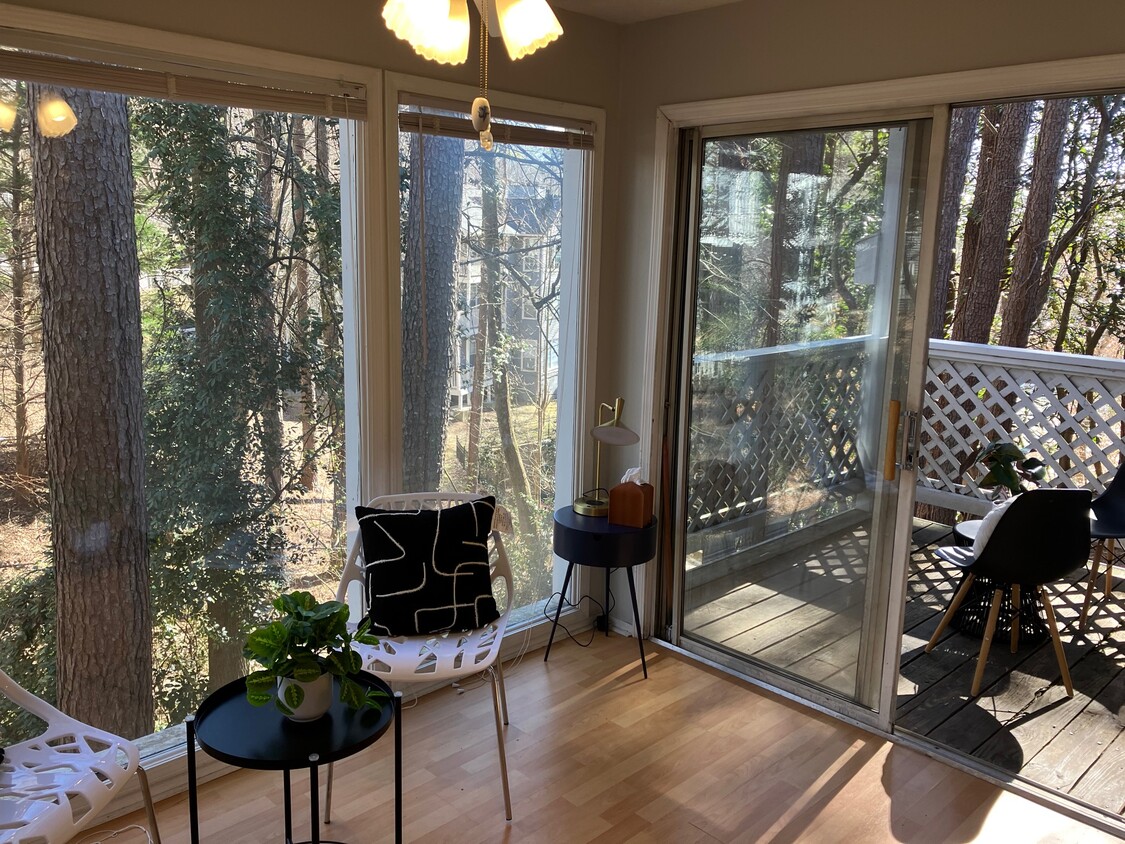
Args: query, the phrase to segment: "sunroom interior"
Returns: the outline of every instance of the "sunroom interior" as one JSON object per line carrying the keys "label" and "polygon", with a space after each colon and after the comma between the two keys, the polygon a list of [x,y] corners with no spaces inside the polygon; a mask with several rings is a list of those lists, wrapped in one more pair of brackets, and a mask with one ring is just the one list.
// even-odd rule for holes
{"label": "sunroom interior", "polygon": [[[1078,629],[1085,568],[1051,589],[1078,694],[1063,698],[1049,640],[1011,654],[996,644],[983,697],[967,695],[980,641],[957,633],[930,655],[921,650],[957,587],[956,573],[931,556],[931,546],[951,541],[950,529],[914,510],[918,457],[945,372],[992,366],[1071,374],[1081,363],[972,359],[965,350],[927,341],[917,279],[933,271],[939,191],[951,105],[1125,91],[1124,8],[1106,0],[1085,7],[1081,26],[1044,0],[922,5],[877,0],[768,6],[756,0],[551,0],[565,34],[531,56],[512,62],[494,38],[486,84],[496,120],[529,130],[526,149],[553,149],[558,158],[508,157],[509,196],[542,187],[519,167],[554,172],[557,252],[528,262],[540,243],[514,210],[499,236],[512,245],[513,276],[557,271],[562,297],[545,323],[531,293],[505,310],[540,326],[541,350],[520,346],[516,367],[540,390],[539,440],[551,440],[552,487],[535,501],[547,518],[590,485],[600,404],[624,397],[624,422],[639,434],[639,446],[601,449],[601,477],[615,480],[633,465],[653,484],[661,533],[655,560],[635,569],[641,631],[634,624],[625,575],[581,566],[548,663],[542,657],[566,562],[549,556],[532,591],[520,595],[504,647],[513,820],[505,822],[496,772],[492,704],[484,683],[425,691],[403,712],[406,840],[546,841],[989,840],[1016,835],[1106,841],[1124,833],[1125,689],[1121,601],[1110,582],[1086,629]],[[467,65],[426,62],[386,30],[379,0],[165,4],[98,0],[9,1],[0,5],[0,43],[13,50],[202,79],[343,95],[325,111],[337,120],[344,346],[346,507],[407,487],[441,488],[450,476],[419,471],[410,459],[410,390],[406,282],[411,258],[403,230],[413,199],[396,184],[438,149],[428,145],[480,92],[475,28]],[[887,295],[865,323],[800,348],[775,334],[745,353],[698,355],[703,303],[690,288],[702,251],[727,245],[700,234],[709,199],[708,154],[742,138],[780,138],[791,132],[847,145],[856,126],[880,139],[886,188],[870,207],[871,289]],[[775,424],[769,508],[721,492],[747,480],[709,472],[690,438],[714,418],[725,449],[749,406],[723,385],[784,384],[835,383],[818,453],[807,426]],[[202,837],[251,842],[277,839],[281,801],[273,773],[233,771],[200,756]],[[330,838],[391,840],[395,807],[389,740],[339,765]],[[146,739],[163,841],[189,841],[182,713]],[[462,260],[488,207],[490,170],[464,145],[466,232],[450,253]],[[1104,490],[1121,458],[1118,400],[1090,477],[1075,484]],[[144,822],[139,795],[128,792],[89,840]],[[425,412],[469,419],[472,384],[440,390]],[[918,499],[980,516],[980,501],[957,508],[933,470],[918,485]],[[452,356],[469,379],[481,352],[458,340]],[[1108,364],[1090,375],[1110,394],[1125,374]],[[466,313],[482,275],[467,258]],[[642,679],[633,635],[644,636],[650,679]],[[113,841],[145,841],[144,830],[125,829]],[[348,113],[347,95],[365,100],[365,115]],[[509,503],[517,536],[526,513]],[[850,391],[847,374],[874,385]],[[294,823],[310,823],[299,798]]]}

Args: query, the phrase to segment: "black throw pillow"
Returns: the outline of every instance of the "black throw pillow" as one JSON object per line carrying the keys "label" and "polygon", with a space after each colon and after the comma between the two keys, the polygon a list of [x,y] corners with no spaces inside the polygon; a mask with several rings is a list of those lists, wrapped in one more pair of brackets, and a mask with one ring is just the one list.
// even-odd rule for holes
{"label": "black throw pillow", "polygon": [[385,636],[415,635],[476,629],[500,617],[491,589],[488,546],[496,500],[491,496],[440,510],[381,510],[357,506],[356,511],[364,553],[365,586],[373,634]]}

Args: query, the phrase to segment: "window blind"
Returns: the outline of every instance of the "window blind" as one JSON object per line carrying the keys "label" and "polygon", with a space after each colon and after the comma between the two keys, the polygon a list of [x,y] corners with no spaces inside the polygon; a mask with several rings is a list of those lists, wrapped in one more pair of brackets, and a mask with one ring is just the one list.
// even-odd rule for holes
{"label": "window blind", "polygon": [[328,117],[364,120],[367,114],[366,91],[362,86],[342,82],[333,86],[338,91],[306,91],[272,86],[255,81],[221,78],[167,71],[146,70],[118,65],[68,59],[42,54],[0,50],[0,77],[57,86],[93,89],[129,95]]}
{"label": "window blind", "polygon": [[[534,114],[501,107],[492,110],[491,132],[496,143],[575,149],[594,149],[594,125],[587,122]],[[480,134],[473,126],[468,113],[468,104],[455,101],[404,95],[400,99],[398,122],[400,131],[454,137],[477,141]]]}

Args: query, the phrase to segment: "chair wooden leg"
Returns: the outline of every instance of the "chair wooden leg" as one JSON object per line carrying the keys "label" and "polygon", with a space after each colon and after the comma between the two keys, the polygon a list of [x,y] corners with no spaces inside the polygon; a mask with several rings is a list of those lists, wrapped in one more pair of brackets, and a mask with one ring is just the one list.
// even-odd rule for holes
{"label": "chair wooden leg", "polygon": [[998,619],[1004,589],[996,589],[994,593],[974,676],[971,688],[971,696],[975,697],[979,694],[988,655]]}
{"label": "chair wooden leg", "polygon": [[1099,569],[1100,561],[1104,551],[1105,541],[1101,540],[1095,544],[1089,579],[1086,588],[1082,609],[1080,615],[1079,626],[1080,630],[1085,630],[1087,624],[1088,614],[1090,607]]}
{"label": "chair wooden leg", "polygon": [[1068,697],[1073,697],[1074,692],[1071,677],[1067,663],[1065,654],[1059,634],[1052,605],[1045,587],[1040,587],[1040,598],[1043,604],[1050,633],[1059,665],[1064,686]]}
{"label": "chair wooden leg", "polygon": [[1104,598],[1109,599],[1112,589],[1112,574],[1116,540],[1111,538],[1108,547],[1107,551],[1104,590]]}
{"label": "chair wooden leg", "polygon": [[512,821],[512,812],[506,760],[506,753],[504,735],[500,704],[499,681],[495,670],[490,670],[496,727],[500,767],[505,806],[506,817],[507,821]]}
{"label": "chair wooden leg", "polygon": [[1019,584],[1012,584],[1012,600],[1013,608],[1011,620],[1011,629],[1010,634],[1011,638],[1010,651],[1013,654],[1017,653],[1018,649],[1020,629],[1020,615],[1021,601],[1020,588]]}
{"label": "chair wooden leg", "polygon": [[499,691],[503,724],[506,726],[509,724],[508,710],[506,700],[506,692],[502,668],[502,662],[498,657],[495,663],[495,668],[499,685]]}
{"label": "chair wooden leg", "polygon": [[924,649],[926,653],[931,652],[945,630],[953,616],[962,603],[975,579],[975,575],[971,572],[966,575],[961,586],[951,602],[934,633]]}
{"label": "chair wooden leg", "polygon": [[159,832],[156,815],[150,789],[147,773],[142,766],[138,766],[136,773],[138,778],[146,813],[149,829],[152,844],[161,844],[161,838]]}

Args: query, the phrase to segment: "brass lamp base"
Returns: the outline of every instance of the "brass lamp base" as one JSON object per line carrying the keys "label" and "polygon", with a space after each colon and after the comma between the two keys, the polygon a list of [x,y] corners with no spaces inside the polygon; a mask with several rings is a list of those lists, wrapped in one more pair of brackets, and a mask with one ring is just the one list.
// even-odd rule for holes
{"label": "brass lamp base", "polygon": [[575,499],[573,505],[574,512],[579,515],[598,517],[604,517],[608,515],[609,509],[608,495],[605,490],[599,489],[590,491]]}

